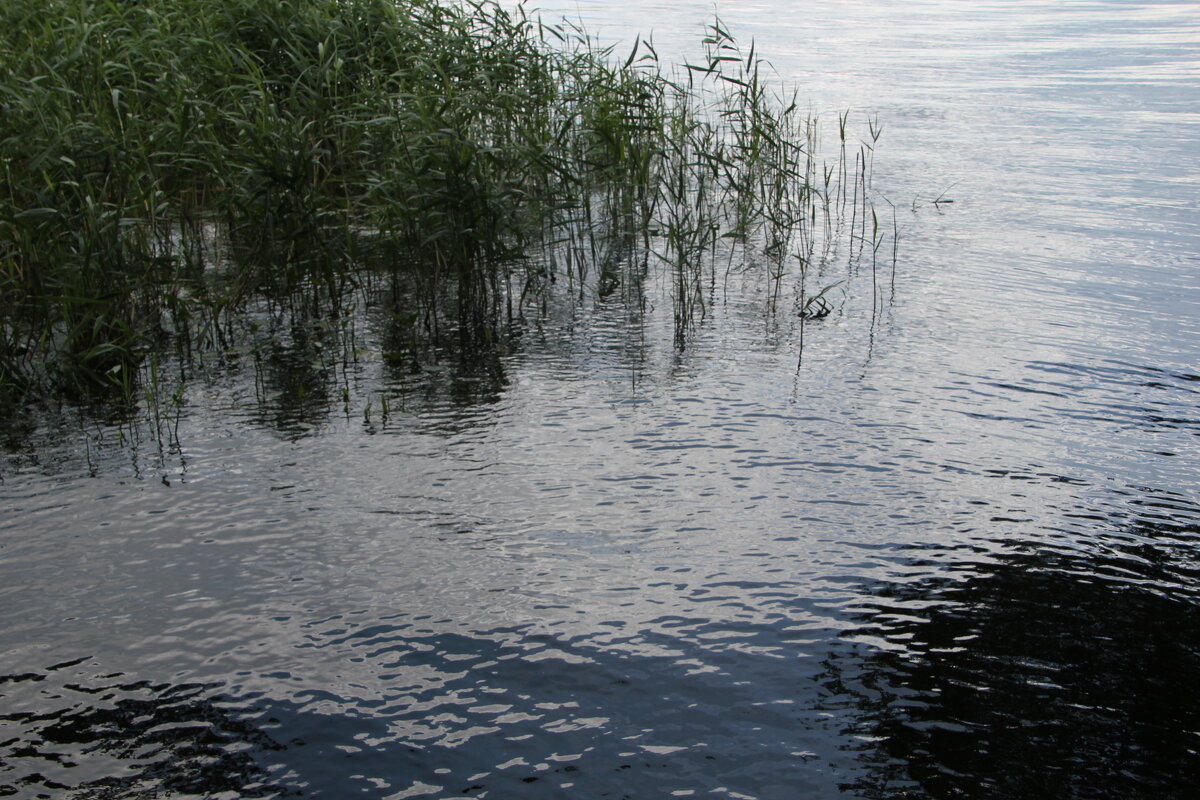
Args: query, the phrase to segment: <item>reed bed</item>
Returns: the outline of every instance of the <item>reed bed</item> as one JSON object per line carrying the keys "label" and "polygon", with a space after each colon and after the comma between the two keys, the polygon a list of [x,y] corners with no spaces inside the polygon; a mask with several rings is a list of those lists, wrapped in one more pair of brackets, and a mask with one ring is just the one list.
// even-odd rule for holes
{"label": "reed bed", "polygon": [[708,27],[697,62],[668,68],[647,40],[621,52],[599,46],[585,31],[483,0],[451,4],[425,0],[12,0],[0,8],[0,399],[16,400],[36,390],[85,394],[159,380],[152,354],[168,342],[189,353],[226,347],[252,304],[289,321],[337,320],[386,281],[388,310],[416,340],[455,337],[466,347],[487,347],[515,319],[543,310],[551,296],[635,299],[645,277],[656,269],[670,276],[679,339],[708,310],[722,257],[725,271],[761,263],[773,314],[786,278],[803,285],[846,233],[866,238],[868,148],[847,151],[846,119],[839,120],[840,154],[832,165],[816,159],[817,124],[770,75],[753,46],[744,51],[718,20]]}

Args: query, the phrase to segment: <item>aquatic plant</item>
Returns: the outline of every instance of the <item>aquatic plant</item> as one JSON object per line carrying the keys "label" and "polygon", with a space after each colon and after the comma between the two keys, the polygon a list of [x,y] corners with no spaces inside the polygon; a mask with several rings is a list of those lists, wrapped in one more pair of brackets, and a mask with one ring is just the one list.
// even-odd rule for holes
{"label": "aquatic plant", "polygon": [[392,313],[435,341],[452,330],[467,347],[496,341],[504,324],[541,307],[560,283],[574,296],[635,293],[652,265],[670,266],[679,335],[705,311],[718,248],[739,248],[768,258],[772,310],[793,254],[805,262],[841,228],[848,179],[855,195],[851,230],[866,219],[866,151],[847,176],[845,118],[840,121],[843,147],[836,167],[816,165],[816,122],[799,111],[795,95],[773,87],[753,46],[745,54],[719,20],[708,27],[704,58],[673,73],[663,67],[651,42],[638,39],[624,58],[571,24],[555,24],[488,0],[446,4],[430,0],[47,0],[13,0],[0,13],[0,398],[45,387],[86,394],[102,388],[128,395],[145,376],[146,355],[166,341],[189,353],[226,346],[249,302],[294,319],[337,318],[380,275],[389,276]]}

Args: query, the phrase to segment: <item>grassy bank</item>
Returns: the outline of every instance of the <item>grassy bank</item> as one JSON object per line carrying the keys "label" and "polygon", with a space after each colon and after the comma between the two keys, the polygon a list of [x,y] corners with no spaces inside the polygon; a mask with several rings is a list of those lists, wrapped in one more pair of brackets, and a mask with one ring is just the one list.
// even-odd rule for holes
{"label": "grassy bank", "polygon": [[791,96],[767,84],[754,48],[744,52],[718,22],[710,26],[697,62],[668,73],[646,41],[618,54],[595,45],[584,32],[484,2],[449,6],[428,0],[105,0],[12,0],[0,9],[0,395],[12,398],[37,388],[81,392],[136,381],[148,352],[166,340],[217,348],[247,302],[266,300],[283,313],[327,317],[338,315],[369,273],[392,280],[397,313],[421,336],[456,335],[465,342],[490,342],[506,322],[537,309],[556,283],[604,298],[658,266],[671,271],[680,329],[704,311],[703,270],[719,244],[745,245],[766,260],[775,298],[789,269],[802,275],[844,217],[866,220],[866,152],[820,166],[813,155],[815,127]]}

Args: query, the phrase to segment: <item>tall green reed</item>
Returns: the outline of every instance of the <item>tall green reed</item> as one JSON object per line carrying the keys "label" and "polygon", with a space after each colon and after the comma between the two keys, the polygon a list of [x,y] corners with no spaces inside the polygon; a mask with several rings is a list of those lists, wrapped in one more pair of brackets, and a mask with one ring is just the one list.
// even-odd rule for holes
{"label": "tall green reed", "polygon": [[848,181],[853,195],[851,229],[865,235],[867,152],[848,175],[841,118],[842,157],[836,168],[816,162],[816,122],[799,110],[795,94],[777,85],[752,45],[745,53],[719,19],[706,30],[703,59],[674,71],[662,64],[651,42],[638,39],[628,52],[600,46],[583,30],[485,0],[446,4],[430,0],[14,0],[0,9],[0,398],[38,388],[129,393],[148,376],[145,355],[169,339],[191,352],[228,345],[249,302],[299,323],[343,313],[380,272],[390,276],[392,313],[436,341],[452,331],[464,348],[488,346],[511,320],[539,307],[562,285],[575,297],[635,299],[647,272],[658,264],[670,269],[679,339],[709,307],[718,250],[749,265],[764,258],[772,311],[788,274],[808,280],[807,264],[824,257],[842,227]]}

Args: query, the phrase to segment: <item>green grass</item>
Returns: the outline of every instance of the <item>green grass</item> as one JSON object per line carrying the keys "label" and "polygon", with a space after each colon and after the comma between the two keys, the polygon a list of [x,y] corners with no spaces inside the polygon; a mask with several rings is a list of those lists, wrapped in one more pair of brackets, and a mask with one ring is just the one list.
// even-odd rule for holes
{"label": "green grass", "polygon": [[752,47],[745,53],[718,20],[709,26],[698,61],[667,72],[650,43],[639,40],[626,53],[598,47],[584,31],[482,1],[453,5],[424,0],[9,0],[0,10],[0,396],[17,399],[33,390],[87,394],[101,388],[129,392],[155,348],[172,339],[198,349],[220,347],[248,302],[266,302],[282,314],[336,318],[380,273],[391,277],[396,308],[423,337],[454,333],[467,345],[493,342],[505,323],[541,307],[554,284],[604,297],[636,285],[654,264],[671,270],[679,330],[706,311],[703,284],[718,247],[740,246],[766,259],[774,299],[791,263],[806,265],[840,226],[849,193],[855,198],[851,227],[866,218],[865,152],[848,177],[843,119],[841,161],[834,168],[816,164],[815,122],[800,111],[795,97],[769,82]]}

